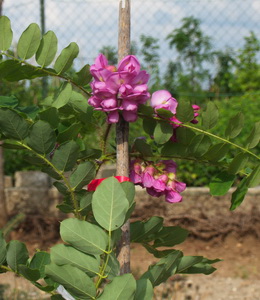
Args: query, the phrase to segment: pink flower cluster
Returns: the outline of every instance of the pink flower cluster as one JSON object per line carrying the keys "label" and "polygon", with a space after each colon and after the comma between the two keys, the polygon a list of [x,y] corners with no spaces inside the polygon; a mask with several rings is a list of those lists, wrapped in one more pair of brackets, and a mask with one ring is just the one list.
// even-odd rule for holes
{"label": "pink flower cluster", "polygon": [[[172,97],[172,95],[166,90],[158,90],[152,94],[151,101],[151,105],[154,109],[156,113],[158,111],[157,110],[162,108],[163,109],[171,111],[174,115],[176,114],[176,109],[178,105],[178,103],[176,99]],[[192,105],[194,112],[194,119],[190,122],[194,124],[198,123],[198,121],[196,118],[199,114],[198,112],[201,108],[197,105]],[[181,126],[181,122],[174,116],[172,116],[169,120],[179,124],[172,124],[172,127],[175,129]],[[171,140],[175,141],[175,134]]]}
{"label": "pink flower cluster", "polygon": [[126,56],[119,64],[117,69],[115,66],[108,65],[108,62],[106,58],[103,54],[99,54],[94,63],[90,68],[90,72],[94,78],[94,80],[91,84],[92,92],[92,97],[89,98],[88,103],[97,110],[106,111],[108,115],[107,119],[108,123],[117,123],[119,120],[119,112],[120,110],[125,121],[132,122],[136,121],[137,117],[138,104],[144,104],[150,96],[148,89],[147,83],[149,79],[149,74],[145,71],[140,69],[140,64],[136,57],[132,55]]}
{"label": "pink flower cluster", "polygon": [[157,163],[151,162],[144,162],[138,159],[131,162],[130,180],[135,184],[139,185],[146,189],[148,193],[152,196],[158,197],[164,195],[165,195],[167,202],[174,203],[182,201],[182,197],[179,193],[185,190],[186,184],[176,180],[176,172],[177,166],[175,162],[171,160],[162,160]]}

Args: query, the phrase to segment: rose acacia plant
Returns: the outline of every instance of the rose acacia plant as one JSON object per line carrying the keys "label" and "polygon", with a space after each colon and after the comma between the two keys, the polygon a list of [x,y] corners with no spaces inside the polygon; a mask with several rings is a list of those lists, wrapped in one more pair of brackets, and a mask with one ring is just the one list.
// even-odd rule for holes
{"label": "rose acacia plant", "polygon": [[[55,179],[54,185],[63,196],[63,202],[56,207],[66,213],[73,213],[75,217],[66,219],[60,224],[60,234],[64,243],[51,247],[50,252],[38,251],[30,259],[25,244],[18,241],[11,241],[7,243],[1,234],[0,241],[0,269],[2,273],[9,271],[24,277],[41,290],[51,294],[51,299],[152,299],[154,287],[176,274],[211,273],[216,269],[211,265],[219,260],[210,260],[201,256],[184,256],[182,252],[171,248],[187,239],[188,231],[177,226],[164,226],[162,217],[155,216],[147,220],[130,223],[131,241],[142,245],[159,260],[136,280],[131,273],[120,275],[120,267],[116,255],[117,244],[120,239],[122,226],[130,217],[135,205],[134,198],[135,194],[134,183],[146,188],[148,193],[154,196],[165,196],[168,203],[181,201],[180,193],[185,189],[185,184],[177,181],[176,174],[177,165],[171,158],[195,160],[199,163],[218,165],[222,171],[211,181],[210,186],[213,195],[224,195],[232,185],[238,175],[243,177],[232,197],[231,209],[235,209],[243,200],[248,188],[258,184],[260,174],[259,157],[250,150],[259,143],[260,129],[259,123],[255,124],[249,136],[245,147],[235,144],[234,138],[238,136],[243,127],[243,117],[241,113],[233,117],[227,125],[225,137],[214,136],[210,131],[218,122],[218,109],[211,101],[201,114],[202,124],[196,124],[199,107],[186,102],[178,102],[166,91],[159,91],[150,96],[147,87],[149,76],[145,71],[141,71],[138,60],[133,56],[129,56],[120,62],[118,68],[108,65],[105,56],[99,55],[92,67],[87,65],[70,77],[67,72],[70,68],[79,51],[77,44],[72,43],[62,51],[56,59],[57,39],[53,32],[49,31],[42,36],[38,25],[32,23],[21,35],[17,47],[17,56],[13,56],[9,50],[12,40],[12,32],[9,19],[3,15],[0,19],[0,48],[2,57],[0,64],[0,77],[8,81],[31,80],[37,77],[51,76],[60,78],[62,83],[55,95],[42,99],[40,105],[32,107],[21,107],[15,96],[0,96],[0,134],[6,148],[27,150],[28,154],[26,158],[29,162],[40,166],[42,170]],[[104,162],[114,160],[115,153],[107,153],[108,133],[113,129],[112,124],[117,122],[120,115],[128,122],[134,122],[138,117],[142,118],[144,131],[151,137],[149,144],[144,138],[137,138],[130,147],[132,156],[130,179],[110,177],[99,182],[93,181],[100,167]],[[97,149],[90,148],[87,136],[91,133],[95,136],[97,131],[102,133],[99,137],[101,146]],[[229,158],[229,148],[238,150],[235,157]],[[27,61],[32,57],[36,59],[37,67]],[[246,168],[250,160],[254,163],[254,169]],[[47,67],[55,60],[53,68]],[[145,104],[149,97],[151,105]]]}

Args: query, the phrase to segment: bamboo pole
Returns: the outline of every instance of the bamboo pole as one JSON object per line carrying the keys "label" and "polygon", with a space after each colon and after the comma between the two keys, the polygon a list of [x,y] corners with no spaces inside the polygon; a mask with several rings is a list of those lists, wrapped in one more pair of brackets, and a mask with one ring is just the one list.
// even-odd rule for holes
{"label": "bamboo pole", "polygon": [[[122,176],[129,176],[129,160],[128,141],[129,127],[127,122],[121,117],[116,126],[117,155],[117,175]],[[120,0],[119,5],[119,16],[118,51],[118,59],[119,61],[126,56],[130,54],[130,0]],[[119,241],[117,250],[119,263],[120,263],[120,274],[130,273],[130,223],[128,220],[122,227],[122,233],[121,240]]]}

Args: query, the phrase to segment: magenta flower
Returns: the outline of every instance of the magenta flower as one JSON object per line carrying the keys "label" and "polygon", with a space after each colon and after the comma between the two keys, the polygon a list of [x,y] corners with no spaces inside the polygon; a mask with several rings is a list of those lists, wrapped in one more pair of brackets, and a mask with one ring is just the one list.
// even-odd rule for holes
{"label": "magenta flower", "polygon": [[151,99],[151,105],[155,110],[162,108],[170,111],[174,114],[176,114],[176,108],[178,104],[177,100],[173,98],[169,92],[165,90],[160,90],[153,93]]}
{"label": "magenta flower", "polygon": [[[172,97],[170,93],[166,90],[160,90],[153,93],[151,99],[151,105],[154,109],[155,113],[160,117],[157,112],[158,109],[163,109],[171,111],[174,115],[169,120],[174,123],[171,124],[173,128],[173,134],[170,141],[177,142],[176,135],[176,128],[180,127],[182,123],[182,122],[177,119],[175,115],[176,113],[176,109],[178,105],[178,103],[176,99]],[[194,119],[190,122],[194,124],[198,123],[198,121],[196,118],[199,114],[198,112],[201,108],[197,105],[192,105],[194,112]]]}
{"label": "magenta flower", "polygon": [[103,54],[99,54],[94,63],[90,68],[90,72],[94,78],[94,80],[91,84],[92,92],[92,97],[89,98],[88,103],[96,110],[101,110],[107,113],[107,119],[108,123],[116,123],[119,121],[120,111],[125,121],[130,122],[136,121],[137,117],[138,106],[145,103],[150,96],[148,89],[147,83],[149,79],[149,75],[144,71],[140,71],[140,64],[136,57],[132,55],[127,56],[119,63],[118,68],[108,65],[108,62],[106,58]]}
{"label": "magenta flower", "polygon": [[130,179],[134,184],[139,185],[147,190],[148,194],[155,197],[165,196],[166,201],[171,203],[178,202],[182,201],[182,196],[179,194],[184,191],[186,187],[186,184],[176,180],[176,173],[177,165],[174,161],[170,160],[162,160],[156,163],[152,162],[144,162],[139,159],[137,159],[131,162]]}

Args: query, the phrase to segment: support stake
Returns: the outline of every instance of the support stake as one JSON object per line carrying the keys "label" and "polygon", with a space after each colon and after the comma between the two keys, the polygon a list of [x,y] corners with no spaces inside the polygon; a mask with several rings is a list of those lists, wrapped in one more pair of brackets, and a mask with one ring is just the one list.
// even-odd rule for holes
{"label": "support stake", "polygon": [[[116,126],[117,155],[117,176],[129,176],[129,158],[128,143],[129,125],[120,115],[120,119]],[[119,23],[118,46],[118,61],[130,54],[130,0],[120,0],[119,7]],[[122,227],[122,236],[120,241],[119,241],[117,250],[119,263],[120,263],[120,274],[130,273],[130,223],[128,220]]]}

